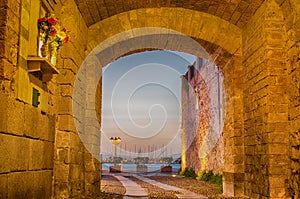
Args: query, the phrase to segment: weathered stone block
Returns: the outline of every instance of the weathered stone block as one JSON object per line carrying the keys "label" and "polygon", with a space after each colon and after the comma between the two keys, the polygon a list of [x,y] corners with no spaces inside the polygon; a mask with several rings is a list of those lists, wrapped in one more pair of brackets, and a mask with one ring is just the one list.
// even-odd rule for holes
{"label": "weathered stone block", "polygon": [[3,172],[7,172],[14,171],[27,170],[29,161],[30,142],[28,138],[16,137],[17,136],[6,135],[0,134],[0,155],[1,153],[0,160],[1,158],[0,171]]}
{"label": "weathered stone block", "polygon": [[38,119],[38,125],[37,123],[36,128],[40,138],[43,140],[49,140],[49,137],[52,137],[48,134],[50,133],[54,134],[54,131],[50,132],[49,125],[49,119],[48,115],[42,114],[40,112]]}
{"label": "weathered stone block", "polygon": [[71,115],[72,113],[72,98],[68,97],[59,97],[58,99],[57,112],[58,114]]}
{"label": "weathered stone block", "polygon": [[236,168],[242,167],[238,165],[242,165],[244,162],[244,156],[242,155],[235,155],[233,156],[234,158],[234,162],[233,163],[238,167]]}
{"label": "weathered stone block", "polygon": [[48,115],[48,121],[49,119],[48,126],[49,124],[48,128],[49,132],[47,133],[48,137],[49,138],[45,139],[51,142],[54,142],[55,137],[55,133],[56,129],[55,131],[56,126],[55,122],[56,120],[54,119],[56,119],[54,115]]}
{"label": "weathered stone block", "polygon": [[40,121],[39,120],[39,114],[36,108],[30,105],[25,105],[25,111],[24,111],[26,118],[25,116],[24,125],[24,135],[28,136],[29,137],[36,138],[40,138],[37,126],[38,126]]}
{"label": "weathered stone block", "polygon": [[281,144],[287,144],[289,141],[289,136],[286,135],[289,133],[285,132],[272,132],[267,134],[268,136],[268,143]]}
{"label": "weathered stone block", "polygon": [[9,174],[8,181],[8,198],[32,198],[34,197],[33,193],[33,189],[34,185],[32,182],[34,182],[32,173],[28,172],[16,172],[18,173],[13,173]]}
{"label": "weathered stone block", "polygon": [[69,85],[61,85],[60,88],[60,95],[66,97],[72,97],[73,93],[73,86]]}
{"label": "weathered stone block", "polygon": [[8,198],[8,175],[6,174],[1,174],[0,177],[0,198]]}
{"label": "weathered stone block", "polygon": [[42,161],[43,163],[42,168],[45,169],[53,169],[54,155],[54,143],[52,142],[44,141],[43,144],[43,156],[42,154],[43,159]]}
{"label": "weathered stone block", "polygon": [[70,135],[70,148],[71,148],[82,151],[82,145],[83,147],[81,137],[76,133],[71,132]]}
{"label": "weathered stone block", "polygon": [[24,103],[20,102],[17,101],[12,98],[9,97],[2,93],[0,93],[1,100],[0,109],[0,132],[4,132],[13,134],[18,135],[23,135],[24,125]]}
{"label": "weathered stone block", "polygon": [[57,179],[54,180],[56,180],[54,186],[54,194],[55,196],[59,196],[63,198],[69,198],[70,193],[69,192],[69,183],[67,182],[63,182]]}
{"label": "weathered stone block", "polygon": [[272,132],[270,133],[275,132],[273,133],[280,132],[285,132],[289,125],[290,124],[286,121],[280,121],[282,122],[277,122],[275,123],[271,122],[269,123],[267,128],[267,132]]}
{"label": "weathered stone block", "polygon": [[44,170],[40,171],[34,172],[34,191],[35,189],[34,194],[36,198],[51,198],[52,194],[52,184],[53,170]]}
{"label": "weathered stone block", "polygon": [[61,69],[59,74],[58,74],[56,79],[58,84],[67,84],[67,85],[71,83],[72,85],[74,84],[75,76],[74,72],[68,69]]}
{"label": "weathered stone block", "polygon": [[9,174],[8,179],[8,198],[50,198],[52,189],[51,187],[52,177],[52,171],[35,171],[31,172],[18,172]]}
{"label": "weathered stone block", "polygon": [[12,35],[10,34],[13,33],[19,34],[20,32],[20,26],[16,26],[16,23],[18,23],[20,14],[19,9],[20,11],[20,4],[16,1],[10,1],[11,3],[10,7],[14,9],[8,9],[7,16],[7,26],[9,30],[8,35]]}
{"label": "weathered stone block", "polygon": [[[70,59],[74,61],[75,65],[79,66],[81,64],[82,60],[83,60],[75,46],[75,45],[77,45],[72,42],[68,43],[68,45],[66,45],[62,48],[60,53],[62,58]],[[79,54],[77,54],[73,52],[77,52]],[[59,65],[64,65],[62,64],[61,64]]]}
{"label": "weathered stone block", "polygon": [[269,154],[273,155],[274,154],[279,155],[283,155],[287,153],[287,148],[286,144],[269,144],[268,149],[269,147]]}
{"label": "weathered stone block", "polygon": [[77,132],[76,129],[73,116],[71,115],[59,115],[57,117],[58,119],[57,124],[58,126],[58,130],[63,131],[68,131]]}
{"label": "weathered stone block", "polygon": [[9,40],[5,40],[5,56],[8,60],[10,62],[14,65],[16,66],[17,65],[18,49],[19,36],[16,34],[12,32],[9,32],[7,36],[8,36]]}
{"label": "weathered stone block", "polygon": [[69,192],[70,196],[71,197],[75,197],[73,198],[80,197],[82,196],[82,190],[84,190],[84,182],[81,180],[79,180],[75,178],[74,179],[73,178],[69,184],[70,194]]}
{"label": "weathered stone block", "polygon": [[64,163],[64,162],[55,161],[54,163],[54,167],[53,174],[55,177],[55,181],[60,182],[59,184],[68,183],[69,179],[69,165]]}
{"label": "weathered stone block", "polygon": [[254,135],[250,136],[245,137],[245,145],[247,146],[251,146],[252,144],[252,146],[256,145],[256,138],[255,140],[256,136]]}
{"label": "weathered stone block", "polygon": [[230,197],[235,196],[234,189],[234,187],[233,176],[226,175],[228,176],[225,177],[223,172],[223,187],[224,193],[223,191],[224,196],[228,196]]}
{"label": "weathered stone block", "polygon": [[44,164],[43,162],[44,156],[43,150],[44,146],[43,147],[43,142],[39,140],[30,140],[30,153],[29,166],[29,170],[35,170],[42,169]]}
{"label": "weathered stone block", "polygon": [[71,175],[74,180],[76,179],[78,180],[83,178],[84,172],[84,168],[83,166],[79,164],[80,165],[76,164],[70,164],[70,177]]}
{"label": "weathered stone block", "polygon": [[84,160],[83,157],[83,153],[80,149],[80,148],[78,149],[71,149],[70,154],[70,158],[69,160],[70,164],[75,164],[79,165],[83,164]]}
{"label": "weathered stone block", "polygon": [[272,165],[279,165],[283,166],[287,164],[289,158],[287,157],[289,156],[283,155],[270,155],[269,158],[269,164]]}
{"label": "weathered stone block", "polygon": [[277,199],[282,198],[286,198],[286,192],[285,188],[279,188],[281,187],[275,188],[277,187],[272,187],[270,190],[270,197],[273,198],[279,198]]}
{"label": "weathered stone block", "polygon": [[59,162],[67,164],[71,163],[69,161],[70,154],[69,153],[69,149],[67,148],[59,148],[58,150],[57,148],[56,155],[57,155],[56,158]]}
{"label": "weathered stone block", "polygon": [[56,140],[55,144],[56,148],[68,148],[70,145],[70,132],[61,131],[57,130],[56,133]]}
{"label": "weathered stone block", "polygon": [[15,74],[16,66],[11,63],[7,61],[9,60],[3,59],[1,65],[1,66],[3,70],[3,77],[7,79],[11,80]]}
{"label": "weathered stone block", "polygon": [[269,174],[273,176],[274,174],[274,176],[277,175],[287,175],[287,170],[285,169],[286,168],[280,165],[270,165],[269,168]]}
{"label": "weathered stone block", "polygon": [[85,155],[84,163],[85,165],[85,171],[88,172],[92,172],[96,170],[97,170],[95,163],[94,165],[95,159],[93,158],[89,159],[85,158],[89,156]]}
{"label": "weathered stone block", "polygon": [[97,177],[94,172],[85,172],[85,182],[87,182],[91,184],[93,184],[98,181],[100,180],[95,177]]}
{"label": "weathered stone block", "polygon": [[75,63],[74,62],[72,59],[64,59],[64,62],[63,66],[65,69],[69,69],[70,70],[74,73],[76,74],[78,72],[78,68],[79,68],[77,64]]}

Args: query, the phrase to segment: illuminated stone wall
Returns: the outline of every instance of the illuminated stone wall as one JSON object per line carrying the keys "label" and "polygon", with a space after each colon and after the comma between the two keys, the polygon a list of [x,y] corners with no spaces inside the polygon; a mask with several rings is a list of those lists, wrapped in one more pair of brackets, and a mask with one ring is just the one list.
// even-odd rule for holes
{"label": "illuminated stone wall", "polygon": [[279,6],[274,2],[268,1],[264,3],[250,22],[244,32],[244,57],[243,61],[244,65],[244,76],[245,86],[244,90],[245,126],[245,156],[246,190],[246,194],[254,198],[260,196],[275,198],[287,197],[288,195],[286,184],[288,179],[288,145],[289,141],[288,114],[288,96],[285,91],[287,87],[288,80],[287,75],[287,68],[285,62],[285,45],[286,35],[284,28],[283,16]]}
{"label": "illuminated stone wall", "polygon": [[[50,101],[49,91],[52,83],[44,84],[33,77],[28,75],[26,60],[30,50],[28,45],[30,39],[29,32],[30,28],[29,17],[31,9],[30,1],[20,1],[11,0],[7,1],[1,1],[0,6],[1,11],[0,38],[0,100],[1,98],[0,108],[0,198],[51,198],[52,194],[52,186],[55,132],[55,117],[53,113],[53,107]],[[32,106],[32,88],[40,89],[40,104],[38,108]]]}
{"label": "illuminated stone wall", "polygon": [[[75,76],[86,55],[85,49],[87,40],[87,28],[78,10],[74,1],[66,1],[62,4],[51,0],[43,1],[28,0],[22,1],[10,0],[0,2],[1,10],[0,56],[1,61],[0,80],[1,89],[0,122],[0,198],[64,198],[84,196],[95,197],[100,190],[100,166],[99,161],[90,155],[81,142],[74,124],[72,109],[72,99]],[[39,12],[41,7],[59,18],[60,25],[67,28],[72,39],[58,51],[57,67],[59,71],[59,75],[54,75],[50,81],[45,82],[36,75],[28,72],[27,56],[37,56],[37,38],[38,34],[37,25],[37,19],[41,16]],[[39,99],[40,104],[36,107],[32,105],[32,93],[33,87],[40,92]],[[101,81],[98,86],[96,99],[98,103],[98,116],[100,116],[101,102]],[[85,96],[84,89],[78,94]],[[98,150],[101,150],[98,143]]]}
{"label": "illuminated stone wall", "polygon": [[194,66],[189,66],[186,75],[182,77],[182,93],[183,123],[182,127],[184,132],[182,139],[186,141],[185,146],[187,148],[185,153],[186,157],[186,167],[194,169],[196,173],[203,170],[211,170],[217,173],[222,173],[224,169],[224,151],[222,131],[223,131],[223,108],[222,110],[223,102],[223,77],[220,71],[214,64],[203,59],[198,59]]}

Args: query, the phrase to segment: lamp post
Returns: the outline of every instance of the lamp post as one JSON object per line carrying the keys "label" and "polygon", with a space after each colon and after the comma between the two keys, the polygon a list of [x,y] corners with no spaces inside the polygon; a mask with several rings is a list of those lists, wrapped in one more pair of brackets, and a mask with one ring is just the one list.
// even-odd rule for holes
{"label": "lamp post", "polygon": [[112,137],[111,136],[110,141],[114,146],[114,166],[116,166],[116,162],[117,152],[116,146],[121,142],[121,138],[119,137]]}

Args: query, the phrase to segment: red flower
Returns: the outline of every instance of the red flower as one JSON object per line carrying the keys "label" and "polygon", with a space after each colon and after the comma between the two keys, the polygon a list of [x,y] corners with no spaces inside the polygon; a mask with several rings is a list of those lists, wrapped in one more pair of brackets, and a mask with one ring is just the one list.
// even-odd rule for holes
{"label": "red flower", "polygon": [[44,21],[46,20],[45,17],[41,18],[39,18],[38,21],[38,23],[46,22]]}
{"label": "red flower", "polygon": [[49,13],[45,13],[45,16],[48,17],[49,15]]}
{"label": "red flower", "polygon": [[69,37],[66,37],[63,42],[65,44],[67,44],[69,40]]}
{"label": "red flower", "polygon": [[56,32],[57,32],[55,28],[52,32],[51,30],[50,36],[55,36]]}
{"label": "red flower", "polygon": [[48,22],[52,25],[53,25],[57,22],[56,21],[55,19],[51,17],[52,18],[48,19]]}

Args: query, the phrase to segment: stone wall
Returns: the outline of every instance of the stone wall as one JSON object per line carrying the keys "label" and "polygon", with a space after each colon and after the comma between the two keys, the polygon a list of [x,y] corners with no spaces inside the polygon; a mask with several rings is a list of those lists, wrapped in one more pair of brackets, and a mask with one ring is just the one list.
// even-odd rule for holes
{"label": "stone wall", "polygon": [[244,114],[243,103],[243,90],[242,69],[241,56],[229,56],[228,54],[227,59],[222,60],[226,64],[220,64],[222,73],[224,74],[224,88],[225,92],[224,101],[224,127],[223,131],[224,153],[224,158],[223,185],[224,194],[230,196],[240,196],[244,195],[244,124],[242,119]]}
{"label": "stone wall", "polygon": [[299,61],[300,53],[300,17],[298,14],[300,11],[300,6],[298,1],[293,0],[291,1],[285,1],[280,5],[285,19],[285,23],[287,34],[286,46],[287,52],[287,74],[289,78],[287,82],[289,83],[287,88],[287,92],[289,96],[289,115],[288,115],[290,123],[289,128],[289,144],[289,171],[288,169],[289,179],[287,183],[288,192],[291,197],[298,198],[300,197],[300,59]]}
{"label": "stone wall", "polygon": [[0,111],[0,163],[0,198],[50,198],[52,193],[53,159],[54,138],[55,126],[55,118],[51,115],[43,113],[39,110],[31,105],[17,100],[2,93],[0,95],[1,100]]}
{"label": "stone wall", "polygon": [[20,1],[0,1],[0,10],[1,8],[0,20],[1,24],[0,25],[0,87],[1,91],[6,93],[10,95],[14,95],[14,91],[15,87],[13,78],[17,69],[17,62],[19,43],[18,45],[20,31],[20,27],[15,24],[19,24],[20,18]]}
{"label": "stone wall", "polygon": [[[182,94],[182,103],[183,111],[182,115],[183,121],[182,125],[183,129],[183,143],[182,148],[185,152],[183,156],[186,167],[193,168],[197,172],[201,170],[212,170],[216,173],[223,173],[223,178],[224,194],[228,196],[244,196],[244,144],[243,103],[243,92],[242,65],[240,56],[233,56],[218,47],[211,56],[215,63],[209,62],[198,69],[200,74],[192,76],[189,82],[183,80]],[[204,148],[209,149],[203,157]],[[188,72],[183,79],[189,79]],[[195,106],[198,102],[198,107]],[[218,64],[218,68],[215,64]]]}
{"label": "stone wall", "polygon": [[223,174],[224,166],[224,148],[223,141],[224,113],[224,96],[225,98],[223,77],[224,78],[220,68],[213,63],[206,60],[197,69],[199,73],[198,77],[196,77],[194,84],[197,92],[198,102],[198,110],[199,108],[198,117],[202,119],[198,119],[198,127],[197,132],[207,132],[205,136],[202,139],[202,145],[199,152],[202,170],[211,170],[215,173]]}
{"label": "stone wall", "polygon": [[[184,154],[185,159],[183,160],[185,163],[185,168],[192,168],[197,174],[201,169],[201,164],[199,160],[199,151],[201,142],[200,137],[200,132],[197,132],[198,123],[198,119],[197,117],[198,113],[198,109],[196,108],[197,104],[195,91],[193,87],[190,82],[193,77],[194,70],[196,70],[194,66],[189,66],[188,71],[185,76],[182,76],[182,120],[183,118],[182,127],[182,141],[183,139],[182,151],[185,155]],[[184,165],[183,168],[184,170]]]}
{"label": "stone wall", "polygon": [[246,163],[245,167],[246,179],[246,194],[252,198],[262,197],[261,196],[273,198],[285,198],[289,196],[286,185],[288,177],[288,145],[289,141],[288,106],[287,85],[288,80],[287,75],[285,47],[286,36],[282,13],[278,5],[273,1],[266,1],[252,18],[245,29],[243,36],[243,44],[244,58],[243,56],[245,86],[244,91],[245,96],[244,103],[245,113],[244,117],[245,121],[245,147]]}
{"label": "stone wall", "polygon": [[[267,113],[266,106],[266,94],[263,93],[265,85],[259,84],[258,83],[265,78],[267,71],[265,70],[261,71],[259,67],[263,68],[264,54],[265,51],[263,27],[263,13],[266,8],[261,8],[255,15],[250,22],[249,22],[244,34],[244,44],[245,48],[244,59],[244,66],[245,70],[244,75],[245,82],[247,86],[245,86],[245,96],[244,100],[245,114],[245,150],[246,160],[245,164],[246,180],[246,195],[253,197],[259,197],[260,194],[265,196],[269,196],[268,177],[265,170],[267,170],[266,166],[268,161],[266,145],[262,145],[262,136],[264,132],[263,127],[265,123],[263,119],[265,113]],[[264,190],[267,193],[263,193]]]}
{"label": "stone wall", "polygon": [[[100,166],[99,161],[90,155],[83,145],[78,135],[73,121],[72,102],[73,88],[76,74],[86,56],[87,28],[73,0],[61,2],[27,0],[23,1],[9,0],[0,2],[1,10],[0,39],[0,73],[1,95],[0,118],[0,152],[1,156],[0,177],[0,198],[64,198],[85,196],[94,198],[100,190]],[[27,57],[37,53],[37,19],[41,16],[39,12],[42,5],[47,12],[51,12],[60,18],[60,25],[67,28],[71,36],[70,42],[58,51],[58,61],[56,66],[60,73],[47,82],[43,82],[35,76],[28,73]],[[37,89],[40,93],[40,105],[36,107],[32,106],[32,88]],[[100,102],[101,95],[98,90],[96,98]],[[98,117],[101,109],[98,103],[97,108]],[[79,94],[85,96],[84,90]],[[97,90],[101,89],[100,82]]]}
{"label": "stone wall", "polygon": [[[100,101],[101,94],[97,90],[101,89],[101,82],[99,82],[97,89],[93,90],[87,86],[89,81],[94,81],[94,74],[98,73],[101,74],[101,71],[86,71],[83,67],[85,59],[88,55],[86,51],[87,39],[87,33],[88,29],[73,0],[63,1],[60,9],[55,10],[61,19],[63,24],[70,32],[70,42],[62,47],[60,52],[57,66],[60,72],[56,77],[57,88],[55,106],[56,104],[57,124],[54,163],[54,197],[59,198],[63,197],[67,198],[86,197],[95,198],[100,191],[100,161],[91,155],[90,148],[83,144],[84,139],[96,143],[94,149],[100,151],[100,130],[96,131],[92,136],[81,136],[90,132],[92,126],[88,126],[89,114],[91,103],[93,102],[97,109],[98,118],[101,110],[101,105],[95,105],[95,100]],[[77,119],[74,113],[74,105],[80,111],[84,118],[84,120]],[[76,78],[82,83],[79,88],[74,89]],[[98,93],[94,99],[90,99],[89,92]],[[77,76],[81,67],[85,75]],[[76,125],[75,122],[80,123],[82,125]],[[76,101],[79,97],[82,100]],[[79,96],[75,100],[74,96]]]}
{"label": "stone wall", "polygon": [[184,142],[186,168],[193,168],[196,173],[203,170],[211,170],[215,173],[222,173],[224,166],[224,158],[222,129],[223,125],[222,98],[223,95],[222,90],[222,75],[214,64],[209,62],[205,64],[203,59],[198,59],[194,66],[189,66],[186,75],[182,77],[182,112],[183,124],[182,126],[183,134],[182,138]]}
{"label": "stone wall", "polygon": [[[46,109],[37,108],[32,106],[31,102],[18,97],[19,70],[27,67],[26,60],[24,64],[20,51],[21,47],[20,37],[25,41],[29,39],[27,28],[23,26],[20,27],[21,21],[21,16],[30,9],[30,4],[21,4],[19,0],[0,1],[1,16],[0,33],[0,83],[1,87],[0,92],[0,100],[1,98],[0,110],[0,198],[50,198],[52,194],[53,155],[55,124],[55,119],[51,111],[51,107],[45,104]],[[32,86],[25,91],[31,97]]]}

